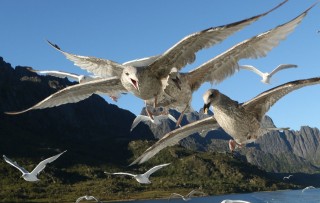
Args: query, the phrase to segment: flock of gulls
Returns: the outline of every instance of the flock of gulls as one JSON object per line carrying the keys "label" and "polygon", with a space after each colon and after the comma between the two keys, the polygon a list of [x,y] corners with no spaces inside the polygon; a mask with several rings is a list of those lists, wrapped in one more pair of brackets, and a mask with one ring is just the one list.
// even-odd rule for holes
{"label": "flock of gulls", "polygon": [[[184,114],[191,111],[192,94],[205,82],[217,84],[241,70],[249,70],[261,77],[263,83],[270,84],[270,78],[277,72],[285,69],[296,68],[296,64],[281,64],[270,73],[264,73],[250,65],[239,65],[238,60],[264,57],[296,28],[315,4],[310,7],[293,19],[276,27],[239,43],[196,68],[188,72],[180,72],[186,65],[194,62],[198,51],[214,46],[236,32],[251,24],[284,4],[286,0],[267,12],[240,21],[217,27],[213,27],[188,35],[160,55],[129,61],[122,64],[106,59],[72,54],[64,51],[57,45],[48,41],[52,47],[63,54],[77,66],[91,73],[91,75],[80,75],[54,70],[44,71],[29,69],[34,72],[59,77],[66,77],[76,80],[79,84],[67,87],[51,95],[28,109],[15,112],[5,112],[12,115],[24,113],[32,110],[48,108],[62,105],[68,103],[76,103],[89,97],[93,94],[104,94],[116,101],[123,94],[131,93],[145,101],[147,116],[139,115],[132,124],[131,131],[140,122],[149,120],[156,124],[160,124],[162,119],[168,118],[176,123],[176,129],[166,134],[129,165],[144,163],[166,147],[178,144],[180,140],[194,133],[221,128],[234,138],[228,142],[231,151],[255,140],[270,130],[285,130],[290,128],[284,127],[280,128],[262,127],[261,120],[272,106],[283,97],[293,91],[303,87],[320,83],[320,77],[292,81],[278,86],[263,92],[247,102],[239,103],[216,89],[210,89],[203,94],[204,113],[212,106],[214,115],[210,117],[196,121],[181,127],[180,123]],[[7,157],[3,155],[5,161],[22,172],[22,177],[27,181],[39,181],[37,175],[45,168],[47,164],[52,162],[62,155],[65,151],[40,162],[33,171],[29,172]],[[144,174],[134,174],[122,172],[112,173],[104,172],[111,175],[130,175],[142,184],[151,184],[148,176],[171,163],[154,166]],[[180,197],[184,200],[189,200],[194,193],[204,194],[194,190],[185,196],[175,193],[169,197]],[[169,109],[174,109],[182,113],[177,120],[169,114]],[[78,197],[76,203],[83,199],[100,201],[92,196]],[[236,202],[231,200],[225,200],[222,202]]]}

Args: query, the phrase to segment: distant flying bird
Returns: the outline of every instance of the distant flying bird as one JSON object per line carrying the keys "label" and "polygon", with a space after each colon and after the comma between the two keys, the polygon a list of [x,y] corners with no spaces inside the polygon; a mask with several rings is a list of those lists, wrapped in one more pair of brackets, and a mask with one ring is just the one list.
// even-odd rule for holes
{"label": "distant flying bird", "polygon": [[259,70],[255,67],[250,65],[240,65],[240,68],[243,69],[249,70],[261,76],[262,78],[261,82],[262,82],[266,84],[270,84],[270,80],[272,76],[276,73],[281,70],[291,68],[295,68],[299,66],[292,64],[281,64],[270,73],[266,72],[264,73]]}
{"label": "distant flying bird", "polygon": [[106,174],[117,175],[126,175],[131,176],[136,179],[139,183],[144,184],[149,184],[152,182],[149,180],[149,176],[158,170],[164,167],[169,165],[171,163],[165,163],[167,164],[158,165],[152,168],[143,174],[137,174],[137,175],[129,173],[123,172],[111,173],[105,172]]}
{"label": "distant flying bird", "polygon": [[59,156],[66,152],[65,150],[64,152],[63,152],[59,154],[46,159],[42,161],[34,168],[32,172],[29,172],[25,169],[17,164],[17,162],[11,160],[7,157],[4,154],[3,156],[4,160],[9,164],[16,168],[21,172],[22,172],[22,177],[27,181],[37,181],[41,180],[37,178],[37,175],[45,168],[47,164],[52,162],[56,160]]}
{"label": "distant flying bird", "polygon": [[[287,128],[262,127],[261,122],[268,110],[278,101],[283,97],[293,91],[307,86],[320,84],[320,77],[307,79],[292,81],[263,92],[254,98],[244,103],[239,103],[231,99],[227,96],[215,89],[210,89],[203,94],[204,106],[204,112],[206,113],[212,104],[214,115],[211,117],[194,122],[172,131],[165,135],[152,146],[150,147],[131,164],[142,163],[148,160],[161,150],[168,146],[173,146],[183,139],[194,133],[207,129],[216,129],[220,127],[233,138],[233,146],[237,145],[241,147],[244,144],[255,141],[259,137],[272,130],[287,129]],[[233,151],[234,147],[229,150]]]}
{"label": "distant flying bird", "polygon": [[204,195],[205,193],[195,190],[192,190],[192,191],[188,193],[188,194],[184,196],[180,194],[176,193],[172,193],[170,197],[169,196],[169,200],[172,198],[176,197],[180,197],[181,198],[185,201],[187,201],[191,200],[191,197],[195,194],[200,194]]}
{"label": "distant flying bird", "polygon": [[309,186],[305,188],[301,191],[304,192],[307,190],[312,189],[317,189],[313,186]]}
{"label": "distant flying bird", "polygon": [[[104,79],[97,80],[82,84],[75,85],[64,89],[48,97],[32,107],[22,111],[16,112],[7,112],[7,114],[16,114],[23,113],[30,110],[47,108],[57,106],[68,103],[74,103],[87,98],[98,91],[106,94],[115,93],[130,92],[147,102],[151,102],[155,106],[165,106],[171,108],[177,108],[184,113],[184,111],[189,109],[192,96],[192,92],[199,88],[203,82],[213,82],[218,83],[234,73],[238,69],[237,60],[244,58],[254,58],[265,56],[268,51],[278,44],[279,41],[284,39],[297,25],[301,21],[305,14],[301,16],[297,19],[268,34],[257,40],[251,38],[250,42],[245,41],[240,45],[209,61],[182,77],[183,85],[180,85],[179,77],[174,77],[173,68],[177,71],[181,70],[185,66],[194,62],[198,51],[215,45],[246,26],[256,21],[287,2],[287,0],[285,0],[274,8],[262,14],[230,24],[206,29],[187,36],[180,41],[161,55],[120,64],[113,61],[94,57],[75,55],[62,51],[58,45],[49,42],[50,45],[62,53],[76,65]],[[177,127],[182,118],[183,113],[178,120]],[[168,98],[174,102],[168,103]],[[147,115],[152,115],[149,111]],[[250,46],[246,46],[249,42]],[[173,96],[173,100],[169,98]]]}
{"label": "distant flying bird", "polygon": [[[152,112],[152,116],[138,115],[134,120],[131,126],[130,132],[131,131],[141,122],[147,122],[149,121],[155,124],[156,125],[160,125],[162,121],[162,120],[166,119],[170,119],[171,120],[175,123],[178,121],[170,114],[166,108],[159,107],[157,108],[153,108],[152,110],[148,110]],[[146,111],[147,113],[147,110]]]}
{"label": "distant flying bird", "polygon": [[100,203],[100,201],[96,198],[94,196],[90,196],[86,195],[85,196],[79,197],[76,201],[76,203],[78,203],[82,200],[84,199],[87,200],[95,200],[95,201]]}
{"label": "distant flying bird", "polygon": [[62,78],[72,78],[70,79],[75,80],[79,83],[88,82],[96,79],[100,79],[102,77],[91,75],[80,75],[72,73],[64,72],[65,71],[51,70],[37,70],[30,68],[28,68],[29,71],[34,72],[39,74],[43,74],[52,76]]}
{"label": "distant flying bird", "polygon": [[239,200],[224,200],[220,203],[251,203],[249,201]]}
{"label": "distant flying bird", "polygon": [[288,180],[294,175],[291,175],[283,177],[283,180],[287,179]]}

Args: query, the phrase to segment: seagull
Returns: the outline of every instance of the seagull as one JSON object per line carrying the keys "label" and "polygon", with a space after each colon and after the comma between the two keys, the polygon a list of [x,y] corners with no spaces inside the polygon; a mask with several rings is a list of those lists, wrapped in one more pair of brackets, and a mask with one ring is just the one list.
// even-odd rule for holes
{"label": "seagull", "polygon": [[142,62],[142,66],[134,66],[141,63],[136,61],[132,61],[128,63],[121,64],[113,61],[94,57],[76,55],[61,50],[59,46],[50,42],[48,43],[63,54],[76,65],[100,77],[105,77],[116,76],[120,78],[123,86],[127,91],[144,100],[154,99],[154,104],[156,107],[157,101],[157,96],[162,92],[162,85],[161,80],[166,79],[173,67],[179,70],[186,66],[186,65],[194,62],[196,57],[195,54],[202,49],[208,48],[222,41],[234,33],[242,29],[246,26],[256,21],[287,2],[287,0],[285,0],[274,8],[262,14],[236,22],[221,26],[213,27],[191,34],[185,37],[162,54],[160,55],[145,58]]}
{"label": "seagull", "polygon": [[[280,41],[285,39],[289,33],[293,31],[306,15],[307,13],[314,5],[313,5],[297,17],[290,21],[275,28],[241,42],[232,47],[226,51],[187,73],[179,73],[177,69],[172,69],[168,77],[172,79],[162,80],[163,91],[158,98],[158,105],[172,109],[175,109],[181,113],[176,126],[180,124],[184,113],[192,110],[191,107],[192,95],[203,83],[208,82],[218,84],[229,76],[233,75],[240,67],[238,61],[242,59],[257,58],[266,56],[271,49],[278,45]],[[175,85],[173,79],[178,78],[179,82],[179,86]],[[155,101],[153,100],[148,100],[146,104],[150,105]]]}
{"label": "seagull", "polygon": [[168,119],[172,120],[175,123],[178,121],[170,114],[166,108],[159,107],[154,109],[153,109],[152,113],[153,117],[142,115],[138,115],[134,120],[131,126],[130,132],[131,131],[141,122],[145,122],[149,121],[156,125],[160,125],[162,121],[162,120],[170,118]]}
{"label": "seagull", "polygon": [[261,76],[262,78],[261,82],[266,84],[270,84],[270,80],[272,76],[276,73],[281,70],[291,68],[295,68],[299,66],[292,64],[280,64],[279,66],[274,69],[271,73],[266,72],[264,73],[259,70],[255,67],[251,65],[241,65],[240,68],[243,69],[249,70]]}
{"label": "seagull", "polygon": [[288,180],[294,175],[291,175],[283,177],[283,180],[287,179]]}
{"label": "seagull", "polygon": [[[254,98],[244,103],[239,103],[231,99],[217,90],[215,89],[210,89],[204,93],[203,97],[204,103],[204,112],[208,111],[211,104],[213,108],[214,115],[205,119],[199,120],[172,131],[166,134],[133,162],[129,165],[144,163],[160,151],[168,146],[172,146],[176,144],[181,140],[192,134],[208,129],[217,129],[220,127],[233,138],[234,145],[242,146],[242,145],[253,141],[271,130],[288,129],[286,128],[270,128],[261,126],[261,121],[264,116],[271,107],[273,105],[284,96],[293,91],[307,86],[320,84],[320,77],[306,79],[293,81],[278,86],[268,90],[260,94]],[[233,151],[234,147],[229,150]]]}
{"label": "seagull", "polygon": [[16,168],[21,172],[22,172],[22,176],[26,181],[35,182],[33,181],[37,181],[41,180],[37,178],[37,175],[45,168],[47,164],[52,162],[56,160],[59,156],[66,152],[66,151],[63,152],[56,155],[46,159],[40,162],[32,171],[33,172],[29,172],[25,169],[17,164],[17,162],[13,161],[4,155],[3,156],[4,159],[7,163]]}
{"label": "seagull", "polygon": [[29,71],[34,72],[39,74],[43,74],[57,77],[62,78],[66,78],[64,77],[70,78],[77,81],[79,83],[80,83],[91,81],[100,78],[99,76],[89,75],[80,75],[72,73],[64,72],[65,71],[49,70],[37,70],[30,68],[28,68]]}
{"label": "seagull", "polygon": [[188,194],[184,196],[180,194],[176,193],[172,193],[170,197],[169,196],[169,200],[174,197],[181,197],[184,201],[188,201],[192,199],[191,198],[193,195],[199,193],[197,194],[201,194],[204,195],[205,193],[195,190],[192,190],[192,191],[188,193]]}
{"label": "seagull", "polygon": [[249,201],[239,200],[224,200],[220,203],[251,203]]}
{"label": "seagull", "polygon": [[[196,57],[195,53],[205,48],[208,48],[222,41],[234,33],[242,29],[246,26],[256,21],[287,2],[287,0],[285,0],[274,8],[262,14],[236,22],[221,26],[209,28],[192,34],[187,36],[163,53],[164,54],[134,60],[121,64],[110,60],[93,57],[72,54],[64,51],[57,45],[48,41],[49,44],[64,55],[76,65],[102,78],[102,79],[89,82],[68,87],[46,98],[30,108],[21,111],[13,112],[5,112],[8,114],[18,114],[33,110],[53,107],[68,103],[75,103],[87,98],[94,93],[101,93],[110,94],[110,92],[117,94],[131,92],[136,96],[146,101],[146,105],[151,100],[154,106],[157,106],[157,101],[159,97],[164,98],[162,102],[168,103],[168,98],[175,94],[176,89],[163,94],[164,88],[169,89],[171,88],[162,86],[168,84],[165,80],[171,79],[172,71],[173,68],[178,71],[188,64],[194,63]],[[216,68],[209,62],[186,77],[194,77],[192,82],[195,89],[198,89],[203,82],[208,81],[220,81],[237,70],[239,66],[233,66],[231,54],[225,54],[224,59],[217,60],[215,64],[220,66]],[[185,81],[181,87],[175,77],[172,81],[173,85],[182,90],[179,94],[184,96],[180,98],[175,97],[175,102],[170,104],[175,108],[179,108],[183,104],[182,111],[187,110],[191,101],[191,94],[187,87],[183,86],[190,81]],[[263,49],[258,53],[254,53],[251,57],[257,57],[258,54],[262,54],[267,51]],[[283,39],[282,33],[276,33],[280,37],[275,37]],[[270,46],[277,44],[278,39],[274,41]],[[261,41],[266,44],[271,39]],[[202,79],[203,74],[209,75]],[[152,113],[147,112],[149,116]],[[197,82],[201,79],[201,83]],[[188,94],[185,96],[186,90]],[[181,117],[178,122],[183,118]]]}
{"label": "seagull", "polygon": [[307,190],[312,189],[317,189],[313,186],[309,186],[305,188],[301,191],[304,192]]}
{"label": "seagull", "polygon": [[158,170],[164,167],[169,165],[171,163],[168,163],[164,164],[155,166],[143,174],[137,174],[137,175],[129,173],[123,172],[111,173],[105,172],[106,174],[117,175],[126,175],[131,176],[136,179],[139,183],[144,184],[149,184],[152,182],[149,180],[149,176]]}
{"label": "seagull", "polygon": [[84,199],[87,200],[95,200],[96,202],[100,202],[98,199],[93,196],[92,196],[84,195],[86,196],[79,197],[76,201],[76,203],[78,203],[82,200]]}

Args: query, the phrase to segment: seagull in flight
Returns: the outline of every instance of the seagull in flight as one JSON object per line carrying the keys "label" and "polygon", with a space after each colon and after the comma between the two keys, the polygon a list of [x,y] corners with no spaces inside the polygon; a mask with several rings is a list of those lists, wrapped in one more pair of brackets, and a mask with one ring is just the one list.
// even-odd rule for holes
{"label": "seagull in flight", "polygon": [[288,180],[294,175],[291,175],[283,177],[283,180],[287,179]]}
{"label": "seagull in flight", "polygon": [[42,161],[30,172],[29,172],[24,168],[18,165],[17,162],[13,161],[4,155],[3,156],[4,159],[7,163],[16,168],[22,173],[22,177],[27,181],[34,182],[34,181],[38,181],[41,180],[37,178],[37,175],[45,168],[47,164],[52,162],[54,161],[60,156],[64,153],[67,151],[65,151],[63,152],[58,154],[54,156],[48,158]]}
{"label": "seagull in flight", "polygon": [[[169,146],[173,146],[183,139],[194,133],[200,132],[207,129],[217,129],[220,127],[234,139],[231,141],[235,143],[230,147],[238,145],[240,147],[244,144],[255,141],[259,137],[272,130],[283,130],[289,128],[270,128],[261,126],[261,121],[269,109],[278,101],[283,97],[291,92],[306,86],[320,84],[320,77],[306,79],[293,81],[278,86],[261,93],[254,98],[244,103],[239,103],[231,99],[216,89],[210,89],[203,94],[204,106],[204,112],[206,113],[212,104],[214,115],[210,117],[200,120],[194,122],[172,131],[166,134],[133,162],[130,165],[138,163],[140,164],[150,159],[161,150]],[[233,151],[234,147],[229,150]]]}
{"label": "seagull in flight", "polygon": [[[286,0],[273,8],[262,14],[236,22],[221,26],[213,27],[191,34],[185,37],[162,54],[159,55],[131,61],[121,64],[110,60],[72,54],[61,50],[59,46],[48,41],[50,45],[64,55],[76,65],[104,79],[91,81],[87,83],[75,85],[64,89],[52,95],[30,108],[17,112],[7,112],[7,114],[16,114],[23,113],[30,110],[47,108],[61,105],[67,103],[74,103],[87,98],[94,93],[100,92],[110,94],[131,92],[136,96],[146,101],[151,100],[154,107],[162,105],[157,103],[158,97],[162,97],[163,88],[164,81],[170,79],[172,83],[177,89],[181,89],[181,93],[185,98],[182,102],[186,110],[193,94],[187,92],[188,96],[184,96],[185,92],[184,87],[181,86],[177,77],[173,78],[169,77],[173,67],[178,71],[187,65],[193,63],[196,58],[196,53],[201,50],[218,44],[229,36],[249,25],[287,2]],[[201,84],[206,81],[220,81],[237,70],[239,66],[234,66],[233,60],[229,59],[233,57],[231,52],[215,63],[217,65],[221,63],[220,67],[216,68],[209,62],[205,64],[200,68],[186,77],[194,76],[193,80],[195,88],[198,89]],[[254,58],[258,55],[263,55],[270,48],[266,48],[267,50],[259,49],[259,53],[254,54],[249,58]],[[176,90],[170,91],[169,90],[165,93],[172,97]],[[282,39],[283,37],[282,33],[278,33],[277,38]],[[274,39],[271,46],[276,45],[278,40]],[[267,43],[271,39],[267,39],[262,42]],[[201,83],[194,82],[201,79]],[[186,87],[186,91],[190,91],[190,88]],[[149,111],[147,115],[152,115]],[[207,75],[204,79],[203,74]],[[207,70],[211,70],[209,74]],[[214,79],[212,75],[215,75]]]}
{"label": "seagull in flight", "polygon": [[172,198],[176,197],[180,197],[181,198],[185,201],[187,201],[191,200],[191,197],[195,194],[200,194],[205,195],[205,193],[195,190],[192,190],[192,191],[188,193],[188,194],[184,196],[180,194],[176,193],[172,193],[170,197],[169,196],[169,200]]}
{"label": "seagull in flight", "polygon": [[155,166],[143,174],[137,174],[137,175],[129,173],[124,172],[120,172],[112,173],[105,172],[106,174],[117,175],[126,175],[131,176],[136,179],[139,183],[144,184],[149,184],[152,182],[149,180],[149,176],[158,170],[164,167],[169,165],[171,163],[168,163],[164,164]]}
{"label": "seagull in flight", "polygon": [[87,200],[95,200],[95,201],[100,203],[100,201],[96,198],[94,196],[90,196],[86,195],[85,196],[79,197],[76,201],[76,203],[78,203],[82,200],[84,199]]}
{"label": "seagull in flight", "polygon": [[239,200],[231,200],[227,199],[229,200],[224,200],[220,203],[251,203],[249,201]]}
{"label": "seagull in flight", "polygon": [[282,70],[290,68],[295,68],[299,66],[292,64],[280,64],[279,66],[274,69],[271,73],[265,72],[264,73],[260,71],[260,70],[255,67],[251,65],[241,65],[240,68],[243,69],[249,70],[257,74],[262,77],[262,78],[261,82],[266,84],[270,84],[270,80],[273,75],[279,71]]}

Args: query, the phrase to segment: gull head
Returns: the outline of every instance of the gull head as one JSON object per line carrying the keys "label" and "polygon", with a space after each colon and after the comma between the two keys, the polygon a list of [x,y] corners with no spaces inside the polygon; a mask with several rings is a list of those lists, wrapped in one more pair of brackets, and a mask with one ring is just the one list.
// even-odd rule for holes
{"label": "gull head", "polygon": [[219,92],[218,90],[214,89],[210,89],[206,91],[203,96],[204,105],[203,110],[205,114],[207,114],[210,107],[210,105],[216,104],[214,103],[217,102],[219,98],[220,93]]}
{"label": "gull head", "polygon": [[132,66],[127,66],[129,67],[124,68],[122,75],[122,79],[126,82],[131,84],[137,91],[139,91],[139,87],[138,72],[137,68]]}
{"label": "gull head", "polygon": [[171,71],[168,76],[168,80],[171,80],[176,87],[180,90],[181,90],[181,85],[180,74],[177,69],[178,68],[172,68]]}

